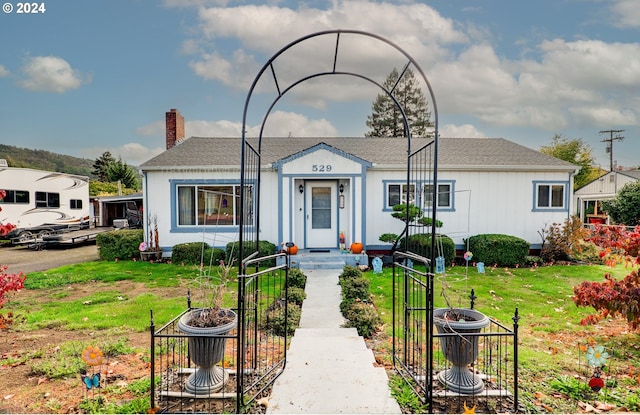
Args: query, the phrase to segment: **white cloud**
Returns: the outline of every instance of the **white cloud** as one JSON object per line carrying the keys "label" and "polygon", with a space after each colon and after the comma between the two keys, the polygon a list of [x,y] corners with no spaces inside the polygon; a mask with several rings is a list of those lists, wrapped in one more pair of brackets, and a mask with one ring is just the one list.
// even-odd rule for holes
{"label": "white cloud", "polygon": [[[473,45],[462,51],[456,58],[440,62],[432,69],[430,78],[433,85],[440,110],[449,113],[471,115],[489,125],[531,127],[557,131],[577,123],[597,126],[608,125],[637,125],[640,121],[635,91],[640,83],[640,43],[607,43],[597,40],[582,40],[570,42],[561,39],[545,40],[538,45],[539,59],[510,60],[498,57],[492,47],[486,44]],[[603,124],[607,117],[612,117]]]}
{"label": "white cloud", "polygon": [[118,147],[96,147],[86,148],[81,151],[81,156],[93,159],[97,159],[105,152],[109,151],[115,159],[121,158],[126,164],[133,166],[137,166],[161,153],[165,150],[164,141],[162,141],[162,146],[150,148],[138,143],[127,143]]}
{"label": "white cloud", "polygon": [[[281,111],[275,111],[270,116],[265,127],[265,136],[289,136],[289,135],[301,137],[337,136],[337,131],[330,122],[325,119],[312,120],[305,115]],[[255,135],[259,133],[258,128],[254,127],[251,132]]]}
{"label": "white cloud", "polygon": [[[302,36],[318,31],[344,27],[375,33],[399,45],[419,62],[432,84],[440,113],[459,115],[480,121],[486,126],[536,128],[557,132],[576,124],[599,126],[607,119],[606,125],[638,125],[640,121],[637,87],[640,83],[640,43],[610,43],[593,39],[570,40],[544,37],[544,31],[537,34],[538,44],[513,42],[514,46],[522,48],[519,58],[507,58],[494,50],[495,39],[504,35],[472,22],[455,21],[443,17],[436,10],[425,4],[335,0],[322,9],[304,5],[297,8],[246,5],[216,8],[214,1],[199,3],[199,36],[184,43],[184,52],[195,55],[190,67],[201,77],[217,81],[224,85],[246,91],[261,66],[276,51]],[[313,38],[293,47],[273,62],[280,92],[305,75],[332,68],[335,38],[321,40]],[[382,81],[394,66],[400,66],[397,52],[377,40],[367,39],[356,41],[344,34],[340,38],[339,70],[349,70]],[[328,82],[306,82],[292,90],[293,103],[316,109],[327,109],[329,101],[352,102],[371,102],[376,93],[351,79],[344,81],[334,77]],[[636,7],[637,0],[611,0],[610,11],[618,17],[621,27],[640,27],[640,8]],[[256,87],[257,92],[269,91],[276,97],[275,83],[269,72]],[[296,132],[301,126],[278,126],[279,133]],[[222,40],[232,40],[233,49],[221,49]]]}
{"label": "white cloud", "polygon": [[22,69],[25,77],[19,81],[19,85],[29,90],[37,92],[48,92],[63,93],[73,89],[79,88],[82,84],[90,82],[90,77],[83,76],[78,70],[73,69],[69,63],[61,58],[53,56],[37,56],[28,58],[26,63]]}
{"label": "white cloud", "polygon": [[212,121],[194,120],[194,121],[185,121],[185,133],[186,137],[196,136],[197,137],[241,137],[242,124],[224,120],[218,121]]}
{"label": "white cloud", "polygon": [[135,134],[139,136],[165,136],[166,128],[166,121],[159,120],[149,124],[139,127],[135,130]]}
{"label": "white cloud", "polygon": [[[263,136],[286,136],[291,135],[303,137],[307,136],[337,136],[337,130],[327,119],[313,119],[301,114],[283,111],[273,111],[267,121]],[[195,120],[185,120],[185,137],[241,137],[242,123],[223,120],[217,121]],[[86,156],[92,158],[97,158],[105,151],[110,151],[115,158],[122,154],[123,159],[127,158],[127,162],[134,164],[130,160],[134,160],[138,163],[145,161],[158,154],[164,149],[160,147],[150,149],[138,143],[130,143],[118,148],[91,148]],[[148,137],[160,144],[165,146],[165,121],[158,120],[152,123],[136,128],[135,133],[140,136]],[[257,137],[260,132],[260,125],[247,126],[247,137]]]}
{"label": "white cloud", "polygon": [[474,126],[469,124],[457,125],[451,124],[447,124],[439,127],[439,133],[440,137],[450,137],[479,138],[483,138],[487,136],[480,131]]}
{"label": "white cloud", "polygon": [[[320,9],[301,6],[296,10],[290,8],[265,5],[261,6],[215,7],[199,9],[201,36],[207,43],[191,39],[183,43],[183,51],[200,55],[190,63],[194,72],[206,79],[216,79],[226,85],[246,90],[257,72],[262,65],[258,63],[266,60],[281,47],[309,33],[342,27],[374,33],[398,44],[402,44],[402,48],[422,62],[434,62],[449,52],[440,45],[468,42],[467,36],[455,28],[452,20],[443,18],[432,8],[423,4],[382,4],[365,1],[336,1],[329,9]],[[313,72],[331,69],[336,40],[332,37],[310,39],[291,48],[275,62],[278,79],[283,90],[287,84]],[[340,41],[339,70],[349,69],[355,65],[375,72],[382,81],[394,66],[403,66],[407,59],[381,41],[370,38],[343,34]],[[215,48],[215,40],[232,39],[240,45],[230,52]],[[394,60],[390,59],[390,50],[395,53]],[[205,43],[209,49],[205,52]]]}
{"label": "white cloud", "polygon": [[[292,135],[301,137],[306,136],[335,136],[337,132],[336,128],[328,121],[324,119],[313,120],[304,115],[290,112],[280,111],[274,111],[269,116],[262,136],[285,136]],[[194,120],[196,121],[185,121],[185,133],[186,137],[196,136],[213,137],[241,137],[242,124],[238,122],[224,121],[213,121]],[[256,125],[247,127],[247,136],[252,137],[258,136],[260,132],[260,126]]]}
{"label": "white cloud", "polygon": [[5,77],[9,75],[10,74],[9,70],[8,70],[2,65],[0,65],[0,77]]}
{"label": "white cloud", "polygon": [[625,28],[630,27],[635,28],[640,27],[640,9],[637,0],[614,0],[611,5],[612,20],[614,25]]}

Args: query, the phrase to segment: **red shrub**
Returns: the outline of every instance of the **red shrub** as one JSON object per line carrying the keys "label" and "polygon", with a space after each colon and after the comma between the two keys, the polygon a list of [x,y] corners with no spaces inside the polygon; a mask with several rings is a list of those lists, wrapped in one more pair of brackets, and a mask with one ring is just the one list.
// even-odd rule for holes
{"label": "red shrub", "polygon": [[[581,321],[581,324],[593,324],[608,316],[625,318],[632,330],[640,329],[640,277],[637,270],[632,270],[627,276],[620,280],[615,279],[609,274],[604,274],[605,282],[590,282],[586,281],[574,288],[573,302],[579,307],[593,307],[598,313],[587,317]],[[638,253],[640,245],[640,226],[636,226],[631,232],[624,227],[597,226],[593,234],[588,240],[603,248],[601,255],[610,266],[623,261],[632,266],[640,264]]]}

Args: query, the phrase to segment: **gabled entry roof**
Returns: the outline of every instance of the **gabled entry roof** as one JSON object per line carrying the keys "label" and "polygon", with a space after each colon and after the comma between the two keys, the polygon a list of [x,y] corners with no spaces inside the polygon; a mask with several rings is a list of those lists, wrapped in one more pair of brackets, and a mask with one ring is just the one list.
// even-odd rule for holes
{"label": "gabled entry roof", "polygon": [[[572,164],[502,138],[439,138],[439,169],[533,170],[574,171],[578,167]],[[276,164],[287,158],[309,150],[320,143],[344,154],[379,166],[398,167],[405,167],[407,162],[407,142],[405,138],[335,137],[262,137],[262,162],[264,166]],[[239,169],[241,149],[241,138],[192,137],[142,164],[140,168],[145,171],[183,168],[209,170],[214,165],[217,169],[226,167],[232,170]],[[417,150],[433,140],[414,136],[411,140],[413,150]],[[257,139],[246,139],[255,146]]]}
{"label": "gabled entry roof", "polygon": [[311,147],[286,157],[273,163],[273,167],[277,168],[281,165],[305,156],[314,152],[318,150],[326,150],[330,152],[338,155],[344,158],[354,161],[367,167],[370,167],[372,163],[370,162],[331,146],[323,142]]}

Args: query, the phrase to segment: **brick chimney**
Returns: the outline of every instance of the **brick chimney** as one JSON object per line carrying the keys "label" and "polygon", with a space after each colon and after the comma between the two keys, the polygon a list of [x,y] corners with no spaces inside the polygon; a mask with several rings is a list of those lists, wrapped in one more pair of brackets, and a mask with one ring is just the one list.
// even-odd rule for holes
{"label": "brick chimney", "polygon": [[172,109],[166,113],[166,148],[167,150],[171,148],[177,144],[185,138],[184,122],[184,118],[177,109]]}

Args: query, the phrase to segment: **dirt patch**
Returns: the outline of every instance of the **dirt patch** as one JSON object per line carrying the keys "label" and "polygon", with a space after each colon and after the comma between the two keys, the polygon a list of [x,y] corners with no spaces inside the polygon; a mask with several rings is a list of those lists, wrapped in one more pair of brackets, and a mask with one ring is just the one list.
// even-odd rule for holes
{"label": "dirt patch", "polygon": [[[107,359],[101,370],[102,388],[97,391],[86,391],[79,374],[62,379],[51,379],[33,372],[34,363],[45,358],[54,358],[60,350],[60,345],[71,340],[103,339],[99,331],[81,330],[71,331],[56,327],[25,332],[12,331],[0,333],[0,360],[6,363],[0,366],[0,413],[81,413],[80,404],[86,397],[109,399],[109,386],[116,385],[122,388],[139,379],[150,377],[149,350],[150,336],[148,332],[128,332],[117,335],[127,339],[127,345],[137,352]],[[120,281],[111,284],[96,283],[76,285],[69,287],[33,291],[25,290],[15,294],[13,298],[18,300],[40,302],[51,301],[51,296],[63,289],[68,294],[64,300],[82,297],[107,290],[116,290],[127,293],[133,297],[140,294],[152,292],[161,297],[172,298],[184,295],[184,288],[179,287],[157,288],[151,289],[143,284],[129,281]],[[120,393],[116,399],[120,400],[126,399],[127,395]]]}

